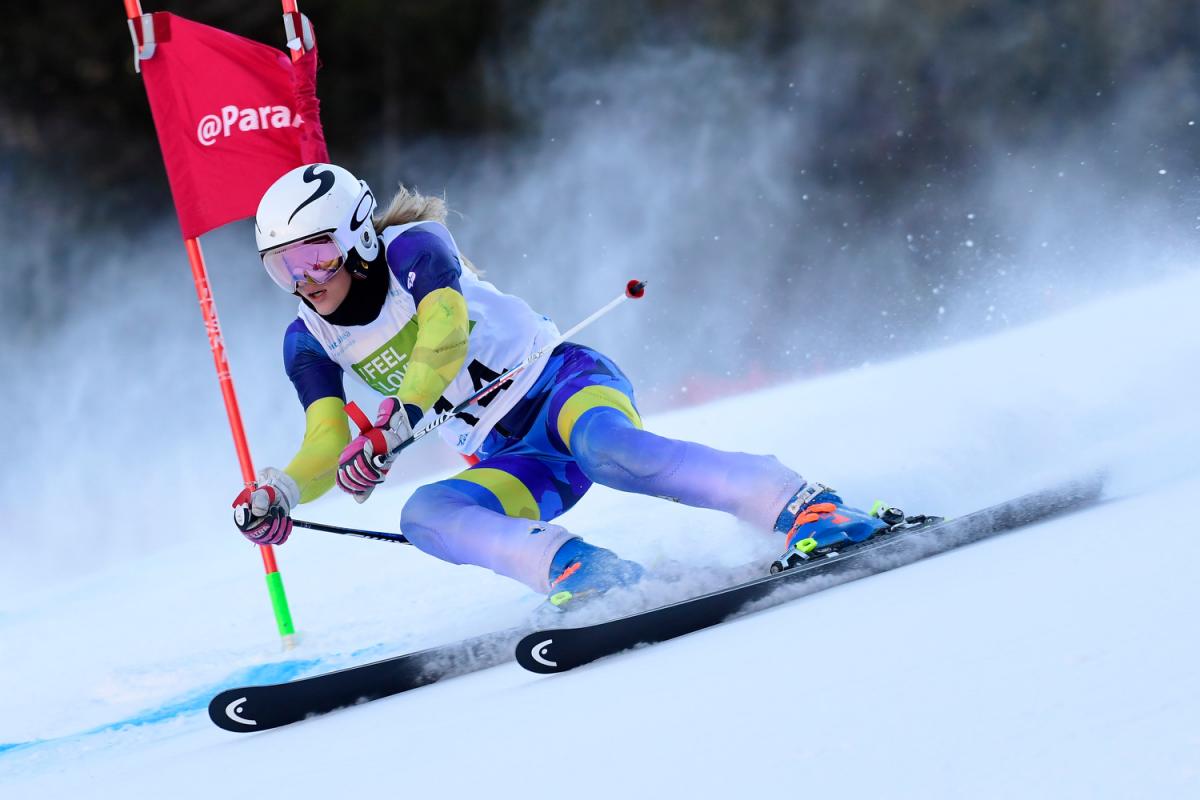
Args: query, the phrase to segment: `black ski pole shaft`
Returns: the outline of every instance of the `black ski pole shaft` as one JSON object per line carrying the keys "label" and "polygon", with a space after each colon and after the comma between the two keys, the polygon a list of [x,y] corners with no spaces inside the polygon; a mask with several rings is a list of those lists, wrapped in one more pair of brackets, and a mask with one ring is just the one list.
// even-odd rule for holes
{"label": "black ski pole shaft", "polygon": [[338,526],[301,520],[293,518],[293,525],[297,527],[349,536],[385,541],[401,544],[412,544],[403,534],[388,533],[384,532]]}

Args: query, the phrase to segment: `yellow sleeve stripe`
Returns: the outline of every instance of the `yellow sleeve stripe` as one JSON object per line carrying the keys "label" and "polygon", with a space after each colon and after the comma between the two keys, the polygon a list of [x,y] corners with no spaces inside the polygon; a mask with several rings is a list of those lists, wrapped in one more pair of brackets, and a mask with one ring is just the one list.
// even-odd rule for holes
{"label": "yellow sleeve stripe", "polygon": [[315,401],[305,410],[306,430],[300,449],[284,471],[294,479],[301,488],[301,503],[312,501],[330,489],[334,484],[339,455],[350,440],[349,426],[342,399],[335,397],[325,397]]}
{"label": "yellow sleeve stripe", "polygon": [[396,393],[401,402],[415,405],[427,412],[462,369],[468,350],[469,323],[466,300],[461,293],[448,286],[431,292],[423,298],[417,308],[418,330],[411,357],[404,379]]}
{"label": "yellow sleeve stripe", "polygon": [[620,391],[610,386],[591,385],[583,387],[566,401],[560,411],[556,423],[557,431],[562,442],[570,449],[570,437],[576,423],[587,412],[598,407],[611,407],[621,411],[639,430],[643,427],[642,422],[629,397]]}

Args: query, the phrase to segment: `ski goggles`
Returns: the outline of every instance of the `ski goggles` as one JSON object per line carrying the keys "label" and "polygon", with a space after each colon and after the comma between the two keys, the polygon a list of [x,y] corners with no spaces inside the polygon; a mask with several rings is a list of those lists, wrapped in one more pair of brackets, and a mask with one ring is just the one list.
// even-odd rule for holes
{"label": "ski goggles", "polygon": [[346,264],[347,255],[336,240],[327,234],[323,234],[269,250],[261,254],[262,262],[273,281],[284,290],[294,293],[301,283],[325,284]]}

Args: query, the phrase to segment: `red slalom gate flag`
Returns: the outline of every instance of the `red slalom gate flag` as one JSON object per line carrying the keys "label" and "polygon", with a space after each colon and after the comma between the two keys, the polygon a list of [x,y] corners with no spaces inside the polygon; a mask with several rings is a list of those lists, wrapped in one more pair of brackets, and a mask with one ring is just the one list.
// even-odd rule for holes
{"label": "red slalom gate flag", "polygon": [[316,94],[317,53],[315,45],[295,63],[281,50],[164,12],[152,13],[153,43],[141,67],[176,209],[184,238],[195,238],[223,224],[254,214],[262,194],[280,175],[301,164],[328,160]]}

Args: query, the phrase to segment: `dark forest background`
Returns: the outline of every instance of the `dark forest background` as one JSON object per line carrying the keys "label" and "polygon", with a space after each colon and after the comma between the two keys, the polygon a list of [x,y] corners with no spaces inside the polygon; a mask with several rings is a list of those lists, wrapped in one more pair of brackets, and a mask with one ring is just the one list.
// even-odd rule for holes
{"label": "dark forest background", "polygon": [[[1166,82],[1177,108],[1195,108],[1200,70],[1200,6],[1176,0],[1074,0],[1070,2],[931,0],[900,2],[722,2],[718,0],[575,0],[571,5],[591,9],[587,40],[565,39],[557,44],[578,63],[611,61],[648,42],[695,43],[734,52],[751,52],[784,80],[795,51],[809,43],[870,55],[844,92],[842,107],[821,119],[821,148],[838,168],[823,180],[848,185],[869,183],[878,210],[903,200],[906,184],[930,172],[962,169],[995,141],[1016,146],[1065,129],[1071,122],[1110,108],[1147,79]],[[531,22],[550,4],[545,0],[421,0],[417,2],[307,0],[301,7],[317,23],[322,49],[323,121],[336,158],[353,155],[382,138],[444,135],[473,140],[529,134],[527,119],[505,83],[494,78],[519,60]],[[160,207],[168,197],[144,92],[134,72],[121,4],[112,2],[26,4],[0,31],[0,136],[5,180],[29,192],[49,178],[77,193],[79,220],[106,225],[129,220],[128,207]],[[282,47],[282,27],[275,3],[240,0],[163,0],[145,8],[176,13]],[[1188,130],[1150,141],[1161,150],[1192,142]]]}
{"label": "dark forest background", "polygon": [[[1197,238],[1197,140],[1200,115],[1200,5],[1176,0],[909,0],[902,2],[655,0],[307,1],[301,7],[316,24],[323,65],[319,78],[322,118],[333,158],[370,179],[381,196],[395,179],[442,193],[467,215],[455,230],[475,260],[568,325],[608,291],[582,280],[578,296],[547,286],[549,265],[594,259],[600,272],[654,263],[682,302],[634,332],[655,341],[696,320],[739,320],[732,333],[704,338],[698,355],[655,355],[664,398],[682,400],[673,381],[715,361],[744,385],[774,360],[801,356],[805,370],[844,366],[1011,323],[1052,310],[1087,288],[1189,261]],[[0,234],[32,245],[8,254],[0,273],[35,275],[6,293],[0,309],[23,330],[39,331],[62,310],[59,289],[98,271],[93,242],[129,252],[173,227],[169,192],[120,2],[26,4],[0,31]],[[146,4],[282,47],[280,10],[268,0],[167,0]],[[564,234],[541,249],[499,224],[517,210]],[[745,297],[729,309],[730,289],[752,273]],[[631,253],[607,249],[633,227]],[[123,271],[158,269],[131,257]],[[641,216],[664,230],[646,239]]]}

